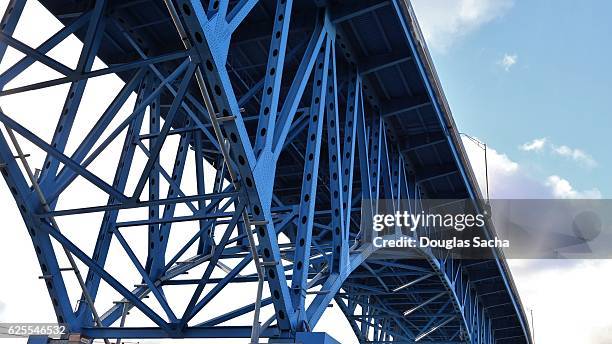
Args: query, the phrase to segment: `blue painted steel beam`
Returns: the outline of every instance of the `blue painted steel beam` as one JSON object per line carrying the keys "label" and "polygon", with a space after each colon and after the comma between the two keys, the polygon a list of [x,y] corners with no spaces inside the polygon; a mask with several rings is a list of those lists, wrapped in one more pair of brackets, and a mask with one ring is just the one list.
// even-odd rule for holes
{"label": "blue painted steel beam", "polygon": [[45,55],[10,36],[0,32],[0,40],[1,40],[13,48],[33,58],[39,62],[56,71],[66,76],[73,74],[73,70],[61,63]]}
{"label": "blue painted steel beam", "polygon": [[332,234],[332,257],[329,269],[331,273],[337,273],[344,274],[348,263],[349,244],[347,238],[344,220],[345,207],[342,189],[341,140],[339,128],[341,124],[339,114],[337,69],[336,66],[336,54],[334,34],[332,28],[327,29],[331,38],[329,42],[331,46],[330,63],[328,69],[328,73],[330,80],[326,98],[326,118],[327,138],[329,189],[330,199],[330,212],[331,220],[329,224]]}
{"label": "blue painted steel beam", "polygon": [[307,287],[307,276],[310,263],[310,254],[314,217],[319,168],[320,155],[326,102],[328,79],[328,70],[330,62],[331,46],[331,40],[327,38],[324,50],[319,51],[314,68],[314,81],[311,100],[309,126],[307,137],[307,144],[305,153],[304,172],[302,180],[301,198],[296,239],[295,262],[291,289],[294,308],[299,312],[300,321],[305,321],[303,312],[305,308],[305,302]]}
{"label": "blue painted steel beam", "polygon": [[[247,326],[218,326],[216,327],[191,327],[179,333],[174,334],[166,332],[156,327],[126,328],[101,328],[91,327],[82,329],[82,335],[92,338],[105,338],[142,339],[165,338],[250,338],[251,328]],[[267,338],[275,336],[279,333],[275,327],[270,327],[261,333],[261,337]]]}
{"label": "blue painted steel beam", "polygon": [[121,73],[139,68],[156,64],[180,59],[185,57],[189,54],[185,52],[180,52],[176,53],[171,53],[160,56],[153,57],[116,66],[109,67],[81,73],[74,72],[67,76],[40,82],[23,86],[19,86],[5,90],[0,91],[0,96],[5,96],[61,85],[66,83],[82,81],[84,80],[111,74]]}
{"label": "blue painted steel beam", "polygon": [[276,120],[278,109],[281,86],[281,80],[286,57],[287,41],[289,34],[289,29],[293,0],[278,1],[276,5],[275,17],[269,51],[266,72],[264,79],[260,108],[258,125],[254,149],[256,153],[264,149],[268,150],[272,150],[272,140],[274,135]]}

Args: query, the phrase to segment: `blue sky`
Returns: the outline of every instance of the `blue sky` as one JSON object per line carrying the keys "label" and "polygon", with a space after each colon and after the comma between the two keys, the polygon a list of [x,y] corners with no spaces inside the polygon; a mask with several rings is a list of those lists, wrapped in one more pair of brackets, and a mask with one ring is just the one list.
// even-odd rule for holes
{"label": "blue sky", "polygon": [[[608,66],[612,60],[612,45],[608,44],[612,31],[609,15],[612,11],[612,1],[581,1],[579,7],[576,1],[444,0],[415,0],[414,6],[429,43],[438,73],[460,130],[480,138],[496,151],[518,165],[523,173],[539,183],[550,184],[552,175],[569,183],[574,190],[598,190],[603,198],[612,196],[612,188],[608,171],[612,166],[612,155],[606,142],[612,128],[612,69]],[[533,139],[544,139],[540,144],[520,146],[527,143],[533,143]]]}

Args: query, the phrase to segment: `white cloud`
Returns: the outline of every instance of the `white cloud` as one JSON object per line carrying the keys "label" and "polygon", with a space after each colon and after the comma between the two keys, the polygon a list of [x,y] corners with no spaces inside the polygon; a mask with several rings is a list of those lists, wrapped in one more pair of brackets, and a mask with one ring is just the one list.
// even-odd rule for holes
{"label": "white cloud", "polygon": [[592,168],[597,166],[597,163],[593,157],[581,149],[576,148],[572,148],[566,145],[558,145],[548,142],[547,138],[537,138],[519,146],[519,149],[528,152],[532,151],[537,152],[542,151],[547,145],[553,154],[567,158],[579,163],[583,164],[587,167]]}
{"label": "white cloud", "polygon": [[515,53],[511,55],[506,53],[503,57],[498,63],[507,73],[513,65],[514,66],[517,63],[518,57]]}
{"label": "white cloud", "polygon": [[522,144],[519,148],[524,151],[541,151],[544,147],[547,140],[546,138],[537,138],[529,142]]}
{"label": "white cloud", "polygon": [[[556,174],[552,174],[544,180],[535,179],[526,169],[506,155],[488,146],[487,152],[490,196],[493,199],[542,199],[557,198],[561,199],[572,198],[582,198],[586,199],[601,198],[601,192],[596,188],[584,190],[576,190],[568,180]],[[475,175],[484,196],[486,192],[485,166],[483,149],[468,139],[464,139],[463,142]],[[539,141],[544,139],[536,139],[521,146],[527,146],[527,150],[534,151],[539,149]],[[546,146],[543,142],[541,150]]]}
{"label": "white cloud", "polygon": [[461,38],[503,15],[513,6],[513,0],[438,0],[434,1],[428,0],[413,0],[412,3],[416,13],[428,46],[439,52],[443,52],[447,51],[449,47]]}
{"label": "white cloud", "polygon": [[612,324],[603,324],[595,327],[590,336],[590,338],[594,344],[607,344],[612,343]]}
{"label": "white cloud", "polygon": [[553,194],[555,198],[568,199],[598,199],[602,197],[601,192],[596,188],[588,190],[582,191],[575,190],[569,181],[556,175],[552,175],[547,178],[546,183],[552,190]]}
{"label": "white cloud", "polygon": [[587,153],[579,149],[575,148],[571,148],[565,145],[559,146],[553,146],[552,149],[553,153],[564,157],[569,158],[577,162],[586,164],[589,167],[593,167],[597,166],[597,162]]}
{"label": "white cloud", "polygon": [[[533,309],[535,328],[535,343],[542,344],[563,344],[567,343],[604,344],[612,343],[611,329],[612,325],[609,314],[609,310],[612,305],[612,297],[609,297],[609,286],[612,282],[612,275],[606,272],[612,270],[612,261],[603,259],[581,260],[519,260],[509,259],[509,264],[524,306],[528,309]],[[559,330],[571,328],[577,330],[567,331]],[[575,291],[583,291],[577,295]]]}
{"label": "white cloud", "polygon": [[[490,177],[499,174],[506,175],[511,174],[517,171],[519,167],[518,163],[511,160],[506,154],[500,153],[489,146],[487,148],[487,157]],[[464,137],[463,142],[469,157],[472,167],[475,171],[480,170],[484,170],[484,152],[481,148],[468,138]]]}

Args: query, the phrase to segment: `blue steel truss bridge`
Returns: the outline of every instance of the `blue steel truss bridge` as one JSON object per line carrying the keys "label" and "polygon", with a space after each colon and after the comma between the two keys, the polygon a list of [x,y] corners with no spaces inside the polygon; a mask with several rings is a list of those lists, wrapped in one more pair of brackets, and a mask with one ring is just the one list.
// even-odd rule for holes
{"label": "blue steel truss bridge", "polygon": [[[64,25],[38,45],[28,45],[14,34],[25,14],[26,0],[10,0],[1,22],[0,59],[12,48],[23,55],[0,73],[0,98],[62,86],[67,90],[53,133],[44,138],[22,122],[23,117],[44,115],[0,112],[0,169],[23,218],[35,249],[28,256],[37,258],[58,323],[66,324],[73,338],[111,341],[156,338],[238,338],[236,342],[335,343],[329,334],[313,332],[326,309],[333,306],[346,317],[359,343],[531,343],[527,320],[503,254],[492,248],[491,259],[463,260],[417,252],[418,258],[378,256],[359,228],[362,205],[384,199],[418,202],[423,198],[467,199],[483,210],[482,198],[415,16],[408,0],[40,0],[41,4]],[[117,75],[124,85],[93,119],[87,131],[76,133],[74,122],[87,115],[85,90],[98,76]],[[71,36],[83,42],[75,66],[69,66],[48,53]],[[104,195],[104,201],[96,205],[63,207],[64,201],[85,197],[71,186],[76,182],[86,183]],[[13,84],[34,65],[43,65],[60,76],[36,82]],[[80,232],[94,233],[95,241],[89,246],[66,228],[67,219],[94,214],[98,220],[75,222]],[[125,255],[138,277],[130,282],[112,266],[115,252]],[[33,166],[20,144],[25,142],[46,154],[42,166]],[[249,301],[234,307],[226,290],[236,287]],[[101,166],[113,173],[100,173],[100,162],[117,142],[111,161]],[[68,149],[69,138],[78,134],[82,137],[74,149]],[[103,290],[114,292],[113,303],[100,298]],[[119,115],[130,97],[136,97],[127,114]],[[129,318],[138,316],[143,320],[136,325]],[[96,57],[105,67],[93,68]]]}

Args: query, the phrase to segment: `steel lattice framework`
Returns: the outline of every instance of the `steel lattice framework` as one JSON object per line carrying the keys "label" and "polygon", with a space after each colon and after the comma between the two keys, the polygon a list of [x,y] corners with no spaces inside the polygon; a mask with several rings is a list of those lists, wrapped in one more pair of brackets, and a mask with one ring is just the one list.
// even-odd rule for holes
{"label": "steel lattice framework", "polygon": [[[361,343],[530,343],[528,325],[503,256],[493,251],[496,259],[467,261],[423,255],[420,259],[382,259],[371,256],[375,249],[363,240],[359,229],[361,204],[382,199],[407,199],[416,204],[422,198],[468,198],[481,208],[481,198],[410,4],[403,0],[165,0],[91,1],[40,0],[65,26],[35,48],[27,45],[13,35],[27,1],[11,0],[1,22],[0,59],[9,47],[25,55],[0,75],[1,97],[66,84],[70,86],[52,140],[47,142],[20,123],[20,114],[0,113],[0,120],[7,129],[0,138],[0,169],[17,203],[32,240],[59,323],[68,323],[71,332],[90,338],[265,338],[282,342],[331,343],[331,339],[310,333],[332,301],[336,301]],[[117,74],[125,84],[72,153],[66,149],[89,79],[110,74]],[[251,303],[202,321],[195,321],[225,287],[239,283],[258,283]],[[78,197],[69,187],[76,179],[88,181],[107,195],[107,203],[92,207],[57,209],[59,199]],[[106,270],[112,241],[120,244],[140,274],[141,282],[132,288]],[[93,213],[102,214],[100,224],[84,223],[83,230],[98,232],[95,248],[85,247],[67,235],[58,223],[62,218]],[[90,166],[115,140],[123,143],[112,180],[105,180]],[[47,53],[74,34],[83,44],[76,68],[70,68]],[[63,75],[54,79],[13,87],[6,86],[37,62]],[[18,140],[27,140],[48,154],[40,173],[33,173]],[[124,232],[137,230],[148,247],[146,258],[139,258]],[[103,282],[123,298],[107,308],[96,299]],[[170,136],[179,140],[173,164],[163,164],[160,155]],[[82,296],[76,305],[67,293],[66,274],[76,274]],[[137,327],[124,325],[127,311],[141,312],[151,326]],[[180,305],[173,304],[166,295],[174,286],[191,286]],[[132,94],[138,95],[132,113],[117,122],[118,112]],[[252,324],[226,325],[245,314],[255,318]],[[197,230],[189,237],[175,229],[182,222]],[[168,250],[170,238],[184,238],[178,252]],[[120,216],[125,212],[144,208],[147,216]],[[273,308],[272,316],[259,322],[259,312]],[[92,69],[95,56],[105,62],[106,68]],[[71,266],[61,267],[57,256],[66,254]],[[138,153],[147,157],[140,166],[133,161]],[[196,186],[196,192],[183,191],[188,182]],[[189,215],[179,215],[178,207],[187,207]],[[209,164],[215,168],[214,176],[205,171]],[[185,170],[191,158],[195,172]],[[81,276],[80,263],[87,267]]]}

